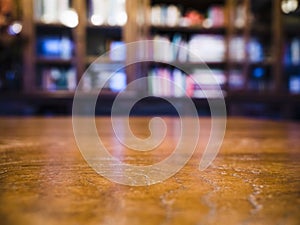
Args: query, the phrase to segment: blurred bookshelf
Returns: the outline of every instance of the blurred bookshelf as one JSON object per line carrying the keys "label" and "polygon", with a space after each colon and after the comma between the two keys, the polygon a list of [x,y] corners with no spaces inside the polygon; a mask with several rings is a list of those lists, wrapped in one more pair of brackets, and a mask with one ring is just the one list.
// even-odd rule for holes
{"label": "blurred bookshelf", "polygon": [[[86,69],[90,67],[90,74],[84,78],[83,89],[87,92],[94,93],[115,68],[124,66],[128,60],[137,56],[138,52],[128,51],[115,55],[108,55],[101,60],[101,68],[93,63],[101,55],[110,50],[128,43],[141,40],[153,40],[164,41],[165,45],[159,45],[147,50],[152,52],[155,61],[128,66],[118,72],[116,78],[107,84],[101,95],[106,96],[108,101],[112,101],[117,94],[128,83],[140,77],[149,76],[147,89],[135,90],[137,96],[141,90],[155,97],[181,98],[183,94],[189,95],[197,105],[201,105],[205,96],[201,90],[204,87],[210,98],[216,98],[214,85],[220,86],[224,94],[229,113],[233,115],[249,111],[251,105],[261,104],[263,108],[280,108],[282,117],[292,118],[297,110],[296,104],[300,98],[300,34],[299,30],[300,6],[290,12],[286,4],[297,0],[205,0],[201,1],[153,0],[128,1],[122,0],[12,0],[17,2],[21,11],[17,20],[22,22],[22,31],[19,36],[25,40],[19,63],[11,63],[10,67],[1,72],[0,99],[29,99],[30,104],[34,104],[33,99],[50,99],[54,101],[72,102],[75,90]],[[169,78],[184,89],[184,94],[175,88],[159,81],[155,77]],[[211,83],[210,76],[212,72],[215,76],[215,81]],[[184,49],[191,50],[201,58],[195,56]],[[173,45],[183,47],[176,49]],[[204,67],[203,62],[208,66]]]}
{"label": "blurred bookshelf", "polygon": [[[51,1],[43,0],[31,0],[27,1],[20,1],[23,5],[23,35],[29,39],[29,41],[24,52],[24,67],[23,92],[28,95],[40,95],[45,92],[47,97],[57,97],[56,92],[60,92],[59,97],[66,93],[66,97],[73,97],[76,87],[84,72],[97,58],[118,44],[124,44],[123,30],[126,23],[126,8],[125,1],[121,0],[107,1],[83,0],[55,0]],[[106,73],[113,70],[114,63],[117,61],[120,63],[125,61],[126,57],[120,58],[114,58],[109,56],[103,63],[108,70]],[[84,88],[92,88],[92,83],[97,83],[102,74],[94,74],[95,77],[91,77],[85,81]],[[108,86],[105,93],[116,91]],[[126,74],[121,78],[126,81]],[[118,18],[121,13],[122,17]]]}

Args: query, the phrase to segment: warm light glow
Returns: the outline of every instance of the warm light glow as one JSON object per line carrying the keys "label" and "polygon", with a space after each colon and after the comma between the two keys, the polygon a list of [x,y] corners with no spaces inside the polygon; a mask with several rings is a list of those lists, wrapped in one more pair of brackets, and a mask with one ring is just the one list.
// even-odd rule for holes
{"label": "warm light glow", "polygon": [[91,18],[91,23],[94,25],[98,26],[104,24],[104,20],[105,20],[103,16],[99,15],[92,15]]}
{"label": "warm light glow", "polygon": [[8,29],[8,33],[11,35],[15,35],[19,34],[22,30],[22,28],[23,28],[21,23],[17,22],[14,22],[14,23],[10,25]]}
{"label": "warm light glow", "polygon": [[61,23],[66,26],[71,28],[75,28],[78,24],[79,23],[78,16],[77,12],[75,10],[71,9],[65,11],[61,14],[60,19]]}
{"label": "warm light glow", "polygon": [[203,25],[204,28],[211,28],[213,25],[213,21],[212,20],[207,18],[207,19],[204,20],[202,25]]}
{"label": "warm light glow", "polygon": [[109,16],[107,20],[108,25],[112,26],[116,26],[117,25],[117,21],[116,20],[113,16]]}
{"label": "warm light glow", "polygon": [[287,14],[292,12],[296,11],[299,5],[298,0],[282,0],[281,4],[281,8],[283,12]]}
{"label": "warm light glow", "polygon": [[126,12],[123,12],[119,14],[116,19],[117,21],[117,25],[122,26],[126,24],[127,20],[127,16]]}

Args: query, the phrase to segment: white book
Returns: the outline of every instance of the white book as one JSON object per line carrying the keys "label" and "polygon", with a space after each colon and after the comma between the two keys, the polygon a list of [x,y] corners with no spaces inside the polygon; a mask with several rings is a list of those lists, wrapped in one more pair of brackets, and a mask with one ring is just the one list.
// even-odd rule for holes
{"label": "white book", "polygon": [[58,1],[60,0],[43,0],[43,12],[42,19],[45,23],[49,23],[58,22],[59,18],[58,11]]}
{"label": "white book", "polygon": [[126,10],[125,0],[110,0],[108,1],[107,16],[107,21],[108,25],[113,26],[117,26],[115,25],[121,26],[125,25],[127,21],[127,17]]}
{"label": "white book", "polygon": [[180,12],[177,6],[173,5],[169,5],[167,8],[166,25],[172,27],[173,27],[179,24],[179,20],[181,15],[180,16]]}
{"label": "white book", "polygon": [[172,60],[172,53],[170,41],[167,37],[157,35],[154,37],[153,56],[154,60],[158,61],[167,62]]}
{"label": "white book", "polygon": [[160,86],[159,77],[157,69],[153,69],[155,70],[152,70],[151,76],[150,80],[151,79],[151,87],[152,93],[150,93],[154,96],[160,96],[161,92],[160,93],[161,88]]}
{"label": "white book", "polygon": [[231,89],[239,89],[243,88],[244,84],[244,77],[242,75],[242,71],[235,70],[231,70],[230,73],[228,83]]}
{"label": "white book", "polygon": [[126,45],[121,41],[112,41],[110,45],[110,49],[109,56],[112,61],[122,61],[126,59]]}
{"label": "white book", "polygon": [[161,25],[161,7],[157,5],[155,7],[154,5],[151,9],[151,24],[155,26],[157,26]]}
{"label": "white book", "polygon": [[291,43],[291,61],[293,65],[299,65],[300,63],[300,39],[294,39]]}
{"label": "white book", "polygon": [[232,61],[236,62],[240,62],[244,61],[246,52],[245,49],[245,42],[243,38],[241,37],[235,37],[230,41],[229,50],[229,56]]}
{"label": "white book", "polygon": [[157,90],[156,88],[157,92],[157,96],[163,96],[163,89],[164,91],[163,83],[161,77],[163,72],[162,71],[163,69],[161,68],[157,70],[157,76],[155,76],[155,81],[157,85]]}
{"label": "white book", "polygon": [[111,77],[109,81],[109,86],[112,91],[117,92],[124,90],[126,87],[126,76],[125,72],[121,71],[119,71],[115,73]]}
{"label": "white book", "polygon": [[292,76],[289,81],[289,87],[290,93],[295,94],[299,94],[300,92],[300,77],[298,76]]}
{"label": "white book", "polygon": [[108,7],[109,7],[108,3],[110,3],[106,0],[91,0],[90,15],[91,22],[95,25],[101,25],[107,23],[107,18],[109,11]]}
{"label": "white book", "polygon": [[219,35],[194,35],[191,39],[189,43],[189,48],[190,52],[189,59],[192,62],[202,62],[200,61],[209,62],[220,62],[224,60],[225,54],[225,44],[224,37],[223,37]]}
{"label": "white book", "polygon": [[35,20],[39,21],[43,15],[43,0],[35,0],[34,3],[34,14]]}
{"label": "white book", "polygon": [[82,89],[82,91],[87,92],[92,90],[92,82],[91,75],[86,74],[88,75],[83,76]]}
{"label": "white book", "polygon": [[162,96],[171,96],[172,84],[170,70],[165,68],[163,69],[162,70],[160,75],[162,86]]}
{"label": "white book", "polygon": [[70,9],[69,0],[58,0],[58,15],[60,19],[64,13]]}
{"label": "white book", "polygon": [[263,60],[263,52],[262,45],[255,39],[251,39],[248,46],[249,50],[250,61],[253,62],[259,62]]}
{"label": "white book", "polygon": [[147,81],[148,79],[147,83],[148,81],[148,89],[149,95],[154,95],[153,86],[153,76],[152,78],[153,74],[153,71],[152,70],[148,72]]}
{"label": "white book", "polygon": [[174,69],[173,74],[173,83],[174,81],[173,93],[174,97],[180,97],[184,96],[185,92],[185,76],[180,70],[176,69]]}
{"label": "white book", "polygon": [[73,68],[72,68],[68,70],[66,75],[67,79],[67,86],[68,90],[75,90],[77,85],[76,72],[77,71]]}
{"label": "white book", "polygon": [[180,45],[180,47],[178,53],[178,61],[181,62],[186,62],[188,61],[189,51],[187,42],[183,41],[181,41],[179,45]]}

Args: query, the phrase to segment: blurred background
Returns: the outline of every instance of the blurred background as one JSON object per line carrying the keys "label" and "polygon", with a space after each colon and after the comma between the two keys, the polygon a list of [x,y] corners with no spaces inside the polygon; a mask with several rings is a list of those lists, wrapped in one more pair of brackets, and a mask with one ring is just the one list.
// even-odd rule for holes
{"label": "blurred background", "polygon": [[[108,115],[113,101],[117,94],[125,88],[127,84],[138,78],[149,76],[148,82],[142,87],[131,90],[128,96],[145,92],[152,96],[140,101],[133,110],[134,115],[151,115],[155,114],[172,115],[177,114],[171,106],[159,97],[177,99],[179,104],[184,93],[192,98],[200,115],[209,115],[209,109],[203,88],[208,98],[217,100],[216,85],[221,86],[226,102],[229,116],[248,116],[262,118],[300,120],[300,8],[298,0],[203,0],[199,1],[161,0],[6,0],[0,0],[0,115],[18,115],[22,116],[41,115],[71,115],[73,98],[77,84],[88,67],[88,72],[79,88],[86,94],[83,98],[96,94],[100,86],[105,85],[99,96],[103,100],[96,106],[96,114],[101,115]],[[140,51],[113,51],[105,55],[100,62],[92,64],[99,56],[114,48],[121,47],[128,43],[140,40],[163,40],[166,44],[162,46],[154,45]],[[115,68],[121,67],[131,58],[141,54],[153,54],[154,62],[140,63],[115,71]],[[152,78],[159,77],[171,79],[186,91],[183,93],[171,85]],[[192,51],[199,55],[209,68],[203,66],[200,60],[184,48]],[[105,80],[111,73],[115,75],[104,84]],[[212,81],[210,77],[213,72],[216,80]]]}

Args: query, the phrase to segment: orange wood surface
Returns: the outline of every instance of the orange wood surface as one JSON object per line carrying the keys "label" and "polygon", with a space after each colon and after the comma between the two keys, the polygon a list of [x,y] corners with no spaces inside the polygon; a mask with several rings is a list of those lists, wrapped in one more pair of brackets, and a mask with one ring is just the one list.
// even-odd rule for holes
{"label": "orange wood surface", "polygon": [[[229,118],[226,133],[221,150],[211,166],[204,171],[199,171],[198,166],[202,154],[200,142],[209,136],[209,119],[200,118],[202,135],[199,141],[199,147],[187,165],[174,176],[161,183],[150,186],[135,187],[116,184],[97,174],[84,160],[76,144],[72,128],[72,121],[70,117],[64,118],[0,118],[0,224],[5,225],[25,224],[34,225],[44,224],[73,225],[126,224],[130,225],[141,224],[193,224],[198,225],[221,224],[253,224],[257,225],[276,224],[300,224],[300,123],[277,122],[236,118]],[[161,160],[170,154],[174,145],[172,133],[176,128],[177,118],[165,118],[169,131],[162,149],[146,153],[137,153],[129,150],[115,141],[109,118],[96,118],[99,134],[112,153],[118,158],[121,153],[123,162],[141,165],[147,165]],[[137,136],[145,137],[150,134],[147,126],[149,118],[140,117],[131,119],[132,128]]]}

